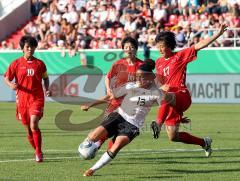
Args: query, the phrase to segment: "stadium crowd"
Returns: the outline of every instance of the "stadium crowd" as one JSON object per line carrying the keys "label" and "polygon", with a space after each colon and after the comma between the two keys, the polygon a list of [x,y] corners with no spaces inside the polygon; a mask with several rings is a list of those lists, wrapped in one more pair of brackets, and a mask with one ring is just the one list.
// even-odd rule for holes
{"label": "stadium crowd", "polygon": [[[239,16],[240,10],[240,0],[141,0],[71,0],[32,0],[32,6],[31,10],[32,14],[35,18],[26,25],[23,30],[24,34],[36,37],[39,41],[39,45],[38,49],[51,49],[55,50],[68,49],[73,50],[71,54],[73,56],[78,49],[108,49],[121,48],[121,42],[122,38],[128,35],[138,39],[140,47],[149,48],[155,47],[154,39],[157,33],[164,30],[169,30],[176,33],[177,47],[185,47],[194,44],[202,39],[205,39],[213,34],[215,29],[219,29],[220,24],[224,22],[231,28],[240,28],[240,20]],[[234,37],[234,31],[227,31],[218,41],[214,42],[211,46],[215,47],[232,46],[234,42],[228,39]],[[11,48],[6,46],[6,42],[2,41],[2,48]],[[240,32],[236,31],[238,36]]]}

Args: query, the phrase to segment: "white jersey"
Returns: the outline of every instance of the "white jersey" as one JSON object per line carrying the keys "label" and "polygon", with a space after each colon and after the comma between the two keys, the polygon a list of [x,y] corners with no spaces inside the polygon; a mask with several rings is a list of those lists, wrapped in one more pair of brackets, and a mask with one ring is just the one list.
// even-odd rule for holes
{"label": "white jersey", "polygon": [[136,83],[129,82],[131,83],[128,83],[124,86],[113,90],[113,93],[115,97],[120,97],[125,95],[125,96],[120,107],[116,110],[125,120],[139,128],[142,128],[144,124],[145,118],[154,102],[158,102],[159,105],[163,94],[162,95],[162,91],[157,88],[154,83],[149,89],[140,88]]}

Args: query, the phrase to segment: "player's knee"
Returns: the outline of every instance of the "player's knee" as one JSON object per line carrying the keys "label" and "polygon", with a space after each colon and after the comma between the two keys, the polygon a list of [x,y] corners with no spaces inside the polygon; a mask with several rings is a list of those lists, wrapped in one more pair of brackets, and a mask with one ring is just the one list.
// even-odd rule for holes
{"label": "player's knee", "polygon": [[39,130],[38,124],[34,122],[30,124],[31,131],[34,131]]}
{"label": "player's knee", "polygon": [[97,141],[103,137],[107,137],[108,132],[106,130],[104,127],[99,127],[97,128],[92,132],[89,133],[88,136],[92,141],[96,142]]}

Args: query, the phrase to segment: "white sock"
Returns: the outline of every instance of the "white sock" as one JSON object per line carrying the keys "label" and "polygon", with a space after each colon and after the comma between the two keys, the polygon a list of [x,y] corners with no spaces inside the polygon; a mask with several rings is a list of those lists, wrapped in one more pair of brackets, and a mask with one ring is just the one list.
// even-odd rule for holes
{"label": "white sock", "polygon": [[95,145],[97,145],[98,149],[102,144],[102,142],[101,141],[97,141],[96,143],[95,141]]}
{"label": "white sock", "polygon": [[111,161],[112,159],[106,151],[97,162],[96,162],[94,166],[90,168],[91,170],[95,171],[99,169]]}

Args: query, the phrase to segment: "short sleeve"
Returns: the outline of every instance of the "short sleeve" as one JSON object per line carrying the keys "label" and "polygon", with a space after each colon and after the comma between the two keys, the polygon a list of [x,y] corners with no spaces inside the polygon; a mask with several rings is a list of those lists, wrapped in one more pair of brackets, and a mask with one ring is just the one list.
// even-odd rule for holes
{"label": "short sleeve", "polygon": [[113,88],[113,93],[116,98],[122,97],[122,96],[126,95],[128,91],[135,88],[135,84],[131,82],[129,83],[128,83],[114,89]]}
{"label": "short sleeve", "polygon": [[11,63],[6,72],[4,75],[4,77],[8,78],[11,82],[15,77],[16,75],[16,62],[12,62],[14,63]]}
{"label": "short sleeve", "polygon": [[177,55],[179,59],[179,60],[185,63],[188,63],[196,59],[197,57],[197,52],[194,47],[195,46],[190,46],[192,47],[186,48],[184,49],[179,51],[178,53],[177,51]]}
{"label": "short sleeve", "polygon": [[107,74],[107,77],[110,79],[116,76],[116,71],[117,67],[116,69],[116,64],[113,64],[113,65],[110,70]]}
{"label": "short sleeve", "polygon": [[47,70],[46,65],[42,62],[41,66],[42,72],[43,74],[47,72]]}

